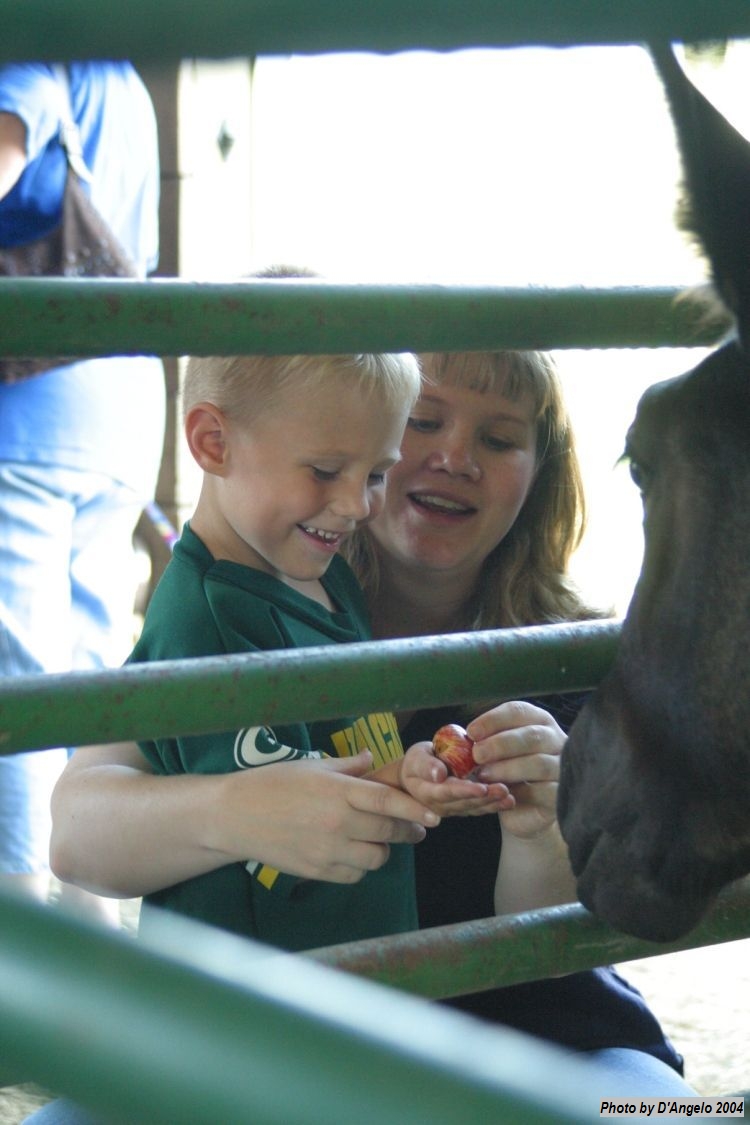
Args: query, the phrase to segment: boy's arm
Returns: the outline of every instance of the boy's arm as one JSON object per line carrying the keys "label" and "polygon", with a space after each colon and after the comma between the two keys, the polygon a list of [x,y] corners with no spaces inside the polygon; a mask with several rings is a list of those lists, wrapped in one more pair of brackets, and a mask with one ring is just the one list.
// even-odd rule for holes
{"label": "boy's arm", "polygon": [[51,869],[61,879],[95,891],[123,897],[138,897],[224,865],[234,858],[209,845],[204,813],[208,801],[221,799],[222,776],[184,775],[157,776],[135,742],[78,748],[66,766],[54,790],[51,805],[53,823],[50,852]]}
{"label": "boy's arm", "polygon": [[88,889],[120,897],[139,897],[250,856],[279,870],[305,878],[352,884],[387,861],[390,843],[419,842],[439,818],[401,790],[363,779],[373,761],[368,751],[351,758],[284,762],[263,768],[215,775],[155,775],[135,743],[77,749],[53,791],[51,865],[57,877]]}

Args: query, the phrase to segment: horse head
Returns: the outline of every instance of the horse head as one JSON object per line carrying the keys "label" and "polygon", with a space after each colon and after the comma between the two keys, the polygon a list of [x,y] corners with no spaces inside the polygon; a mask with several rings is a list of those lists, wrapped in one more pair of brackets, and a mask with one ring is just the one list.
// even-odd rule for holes
{"label": "horse head", "polygon": [[723,885],[750,872],[750,647],[744,633],[750,618],[750,159],[750,146],[690,83],[670,50],[652,51],[668,97],[683,160],[685,193],[682,224],[699,239],[711,263],[714,286],[737,324],[733,337],[688,374],[647,389],[625,441],[633,479],[642,492],[644,511],[644,554],[641,573],[626,615],[614,665],[577,718],[563,755],[558,811],[582,903],[619,929],[650,940],[671,941],[694,927]]}

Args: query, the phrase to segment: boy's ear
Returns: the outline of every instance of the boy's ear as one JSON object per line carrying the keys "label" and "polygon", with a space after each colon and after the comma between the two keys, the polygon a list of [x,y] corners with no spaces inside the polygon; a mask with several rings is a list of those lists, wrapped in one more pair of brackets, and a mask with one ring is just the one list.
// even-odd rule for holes
{"label": "boy's ear", "polygon": [[184,422],[184,432],[192,455],[201,469],[205,472],[220,476],[225,475],[228,462],[228,429],[226,417],[216,406],[207,402],[195,404],[186,414]]}

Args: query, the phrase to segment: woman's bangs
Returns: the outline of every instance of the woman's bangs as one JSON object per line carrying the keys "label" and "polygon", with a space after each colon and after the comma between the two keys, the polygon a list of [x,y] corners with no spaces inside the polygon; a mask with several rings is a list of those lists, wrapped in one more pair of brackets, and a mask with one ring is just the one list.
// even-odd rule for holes
{"label": "woman's bangs", "polygon": [[550,401],[551,386],[554,381],[554,368],[535,352],[511,352],[500,351],[494,352],[428,353],[419,357],[427,382],[444,383],[480,393],[495,393],[515,402],[524,394],[531,394],[537,419],[546,410]]}

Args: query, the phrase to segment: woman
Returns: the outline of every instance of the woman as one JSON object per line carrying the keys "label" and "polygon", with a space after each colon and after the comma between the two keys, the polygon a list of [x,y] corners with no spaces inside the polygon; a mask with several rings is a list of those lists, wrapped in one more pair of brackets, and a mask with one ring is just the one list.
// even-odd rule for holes
{"label": "woman", "polygon": [[[401,463],[389,473],[386,505],[376,522],[351,545],[350,558],[367,590],[377,637],[405,636],[592,617],[566,577],[567,562],[582,532],[582,488],[569,425],[553,366],[544,356],[494,353],[487,355],[425,356],[425,389],[404,436]],[[559,754],[578,700],[503,703],[470,722],[487,796],[457,797],[451,812],[503,811],[447,818],[416,847],[421,925],[427,926],[569,901],[576,895],[554,816]],[[242,797],[248,775],[154,777],[136,746],[78,750],[58,785],[54,798],[53,869],[64,879],[126,897],[143,895],[252,854]],[[580,1049],[604,1052],[602,1062],[614,1071],[632,1071],[633,1093],[691,1095],[677,1073],[682,1065],[640,997],[608,969],[485,993],[453,1002],[468,1011]],[[383,841],[410,838],[404,806],[388,805],[379,813],[359,807],[356,799],[337,834],[325,838],[325,861],[311,874],[309,838],[298,843],[308,878],[351,878],[382,861]],[[452,708],[401,716],[405,745],[430,737],[438,725],[462,717]],[[286,870],[294,869],[294,851],[285,840]],[[348,768],[350,777],[366,768],[354,760]],[[278,866],[273,854],[256,857]]]}
{"label": "woman", "polygon": [[[543,353],[493,353],[424,354],[422,395],[408,423],[400,463],[389,472],[385,509],[373,524],[358,533],[345,552],[367,594],[375,638],[410,636],[589,619],[605,615],[585,605],[567,576],[569,561],[584,531],[584,495],[571,427],[554,365]],[[467,722],[485,782],[504,783],[516,799],[515,806],[494,816],[446,816],[415,850],[420,927],[425,928],[576,900],[575,887],[555,818],[559,755],[582,698],[564,696],[506,703],[471,721],[480,709],[441,708],[401,717],[404,746],[429,738],[446,721]],[[663,1063],[681,1072],[682,1064],[638,993],[609,968],[500,989],[453,1000],[451,1006],[581,1050],[599,1051],[605,1063],[640,1070],[645,1083],[663,1073]],[[483,811],[475,804],[456,804],[454,812]]]}

